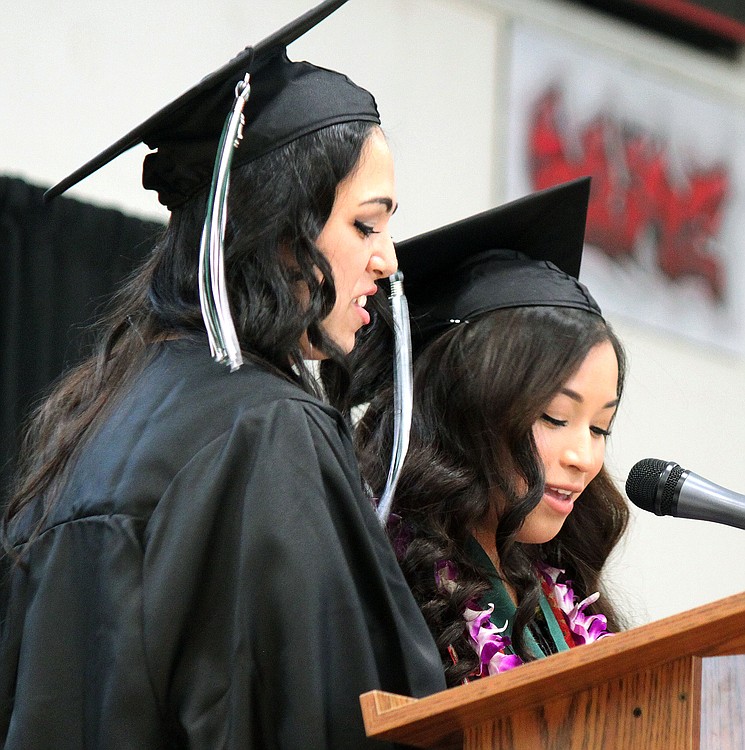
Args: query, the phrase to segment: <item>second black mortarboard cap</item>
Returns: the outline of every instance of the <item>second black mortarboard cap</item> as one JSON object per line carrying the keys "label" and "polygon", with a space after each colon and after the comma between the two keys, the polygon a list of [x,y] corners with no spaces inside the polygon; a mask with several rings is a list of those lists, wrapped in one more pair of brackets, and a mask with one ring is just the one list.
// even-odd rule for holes
{"label": "second black mortarboard cap", "polygon": [[233,166],[244,164],[302,136],[333,124],[354,121],[381,122],[373,95],[356,85],[343,74],[303,62],[292,62],[287,57],[285,47],[344,4],[348,0],[326,0],[252,47],[247,48],[229,62],[157,112],[77,170],[47,191],[45,197],[49,199],[63,192],[132,147],[143,142],[156,151],[146,156],[143,171],[143,185],[158,192],[160,202],[172,209],[210,185],[218,145],[226,118],[236,97],[236,85],[249,73],[251,90],[245,109],[243,135],[232,162]]}
{"label": "second black mortarboard cap", "polygon": [[403,273],[411,317],[413,343],[416,350],[450,326],[466,322],[483,313],[499,309],[532,306],[552,306],[578,308],[600,316],[600,308],[583,284],[578,281],[583,248],[590,183],[590,178],[582,178],[531,194],[506,204],[404,241],[396,245],[400,269]]}

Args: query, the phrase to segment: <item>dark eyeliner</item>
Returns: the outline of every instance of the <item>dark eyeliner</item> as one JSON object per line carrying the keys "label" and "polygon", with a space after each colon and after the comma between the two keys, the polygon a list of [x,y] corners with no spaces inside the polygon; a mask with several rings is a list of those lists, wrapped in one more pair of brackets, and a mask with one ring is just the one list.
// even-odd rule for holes
{"label": "dark eyeliner", "polygon": [[373,227],[362,222],[358,220],[354,220],[354,225],[355,227],[363,236],[368,237],[373,234],[377,234],[380,232],[375,231]]}
{"label": "dark eyeliner", "polygon": [[554,426],[561,427],[566,426],[567,422],[566,420],[559,420],[549,416],[549,415],[545,413],[541,415],[541,419]]}

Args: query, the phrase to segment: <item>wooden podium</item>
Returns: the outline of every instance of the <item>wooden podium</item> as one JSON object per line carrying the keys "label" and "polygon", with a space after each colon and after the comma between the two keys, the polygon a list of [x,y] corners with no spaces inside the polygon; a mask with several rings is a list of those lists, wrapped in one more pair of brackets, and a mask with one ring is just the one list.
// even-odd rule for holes
{"label": "wooden podium", "polygon": [[374,690],[360,697],[367,735],[420,748],[451,748],[508,750],[745,750],[745,592],[490,677],[419,699]]}

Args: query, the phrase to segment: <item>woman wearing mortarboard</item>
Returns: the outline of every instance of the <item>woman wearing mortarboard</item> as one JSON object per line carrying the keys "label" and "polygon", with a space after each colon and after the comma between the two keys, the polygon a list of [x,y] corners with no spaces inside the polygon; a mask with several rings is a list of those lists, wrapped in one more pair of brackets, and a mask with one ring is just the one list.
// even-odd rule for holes
{"label": "woman wearing mortarboard", "polygon": [[[625,354],[589,291],[578,281],[590,180],[580,180],[533,195],[400,244],[396,249],[407,284],[414,352],[414,399],[409,451],[401,470],[388,524],[405,574],[438,645],[448,684],[452,686],[597,639],[620,627],[620,620],[607,596],[598,598],[604,565],[627,525],[628,507],[604,467],[605,447],[623,389]],[[393,413],[391,393],[384,388],[374,397],[357,430],[363,473],[374,491],[381,492],[386,469],[381,459],[391,442]],[[364,357],[365,342],[354,356]]]}
{"label": "woman wearing mortarboard", "polygon": [[306,359],[322,359],[333,397],[343,397],[345,358],[369,318],[365,301],[397,266],[387,225],[396,206],[393,166],[372,96],[339,73],[288,60],[284,46],[345,2],[324,3],[212,74],[50,191],[57,194],[141,140],[155,150],[145,159],[144,181],[173,212],[168,227],[144,266],[123,289],[109,317],[96,355],[64,378],[35,416],[2,530],[7,557],[11,562],[6,612],[0,613],[0,744],[5,748],[357,748],[366,746],[358,695],[373,688],[420,696],[444,687],[437,651],[362,487],[345,420],[321,399]]}

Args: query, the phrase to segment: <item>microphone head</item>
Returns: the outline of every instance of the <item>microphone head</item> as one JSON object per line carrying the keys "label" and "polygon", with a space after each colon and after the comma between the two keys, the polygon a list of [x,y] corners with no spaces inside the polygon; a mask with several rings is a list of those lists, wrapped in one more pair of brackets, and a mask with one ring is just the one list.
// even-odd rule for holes
{"label": "microphone head", "polygon": [[673,462],[648,458],[637,462],[630,471],[625,486],[627,497],[638,507],[647,511],[659,514],[657,497],[659,482],[664,472]]}

